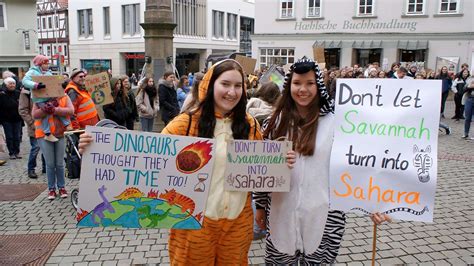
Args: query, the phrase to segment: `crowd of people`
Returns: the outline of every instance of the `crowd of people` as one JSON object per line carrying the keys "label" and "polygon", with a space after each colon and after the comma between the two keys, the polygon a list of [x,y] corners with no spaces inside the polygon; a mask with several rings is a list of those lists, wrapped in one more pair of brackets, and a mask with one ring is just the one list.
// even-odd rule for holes
{"label": "crowd of people", "polygon": [[[442,93],[441,116],[444,117],[444,105],[450,89],[455,93],[456,110],[453,119],[465,119],[465,130],[463,138],[468,138],[474,99],[474,86],[466,64],[461,71],[453,76],[445,66],[437,73],[418,70],[416,66],[407,69],[394,62],[389,72],[383,72],[377,64],[372,64],[365,69],[358,66],[327,70],[321,69],[313,60],[302,58],[292,65],[287,72],[282,89],[273,83],[258,84],[257,78],[250,81],[237,61],[228,59],[215,64],[206,72],[177,78],[173,72],[166,72],[155,84],[155,79],[148,77],[137,82],[138,88],[136,93],[131,90],[131,82],[128,76],[110,77],[113,103],[103,106],[104,117],[130,130],[134,130],[134,123],[139,120],[142,131],[151,132],[159,112],[165,125],[162,134],[184,135],[216,139],[215,160],[202,230],[171,230],[169,242],[171,264],[247,264],[248,251],[255,232],[266,237],[266,249],[265,262],[269,264],[312,264],[331,263],[335,261],[345,228],[345,216],[343,212],[330,210],[328,204],[329,160],[333,134],[335,83],[338,78],[391,78],[442,79]],[[41,149],[49,188],[48,199],[53,200],[58,196],[67,197],[64,179],[64,135],[67,130],[83,129],[86,125],[95,125],[99,120],[97,109],[84,84],[86,72],[80,69],[73,69],[64,85],[65,96],[46,98],[35,97],[35,91],[45,89],[45,84],[34,82],[32,76],[51,75],[47,57],[39,55],[33,59],[34,66],[30,69],[21,82],[13,76],[4,77],[5,88],[0,91],[0,113],[9,115],[1,115],[11,161],[20,158],[20,146],[23,122],[27,125],[31,146],[28,167],[28,177],[35,178],[36,157]],[[275,140],[284,136],[293,142],[293,149],[286,154],[286,161],[295,184],[288,193],[253,193],[224,191],[224,178],[227,140],[232,139],[260,140],[265,139]],[[81,134],[78,147],[81,153],[94,141],[91,135]],[[369,217],[377,224],[391,220],[388,216],[375,213]],[[300,217],[298,221],[287,217]],[[259,78],[264,73],[255,73]],[[252,201],[255,205],[252,212]],[[296,206],[307,206],[302,209]]]}

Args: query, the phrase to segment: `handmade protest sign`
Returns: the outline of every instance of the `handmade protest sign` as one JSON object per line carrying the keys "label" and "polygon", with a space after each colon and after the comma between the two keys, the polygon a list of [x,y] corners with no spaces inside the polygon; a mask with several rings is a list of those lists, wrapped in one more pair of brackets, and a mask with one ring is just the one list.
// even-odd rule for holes
{"label": "handmade protest sign", "polygon": [[225,175],[225,189],[231,191],[249,191],[272,192],[288,192],[290,188],[290,170],[286,163],[286,156],[288,151],[291,150],[292,142],[288,141],[260,141],[238,140],[229,140],[227,146],[227,157]]}
{"label": "handmade protest sign", "polygon": [[60,97],[65,95],[62,85],[64,81],[64,77],[59,75],[54,75],[56,76],[32,76],[32,80],[38,83],[42,83],[47,87],[43,89],[33,89],[32,92],[34,97],[37,98],[45,98]]}
{"label": "handmade protest sign", "polygon": [[335,117],[336,121],[334,141],[331,156],[330,179],[330,208],[345,211],[358,211],[367,214],[377,212],[389,214],[393,218],[402,220],[431,222],[433,218],[434,199],[437,179],[437,147],[441,90],[441,82],[437,80],[415,80],[376,79],[338,79],[337,84]]}
{"label": "handmade protest sign", "polygon": [[92,75],[87,75],[85,79],[85,85],[87,90],[90,94],[96,106],[104,105],[109,104],[114,102],[111,92],[109,77],[107,72],[103,72],[98,74]]}
{"label": "handmade protest sign", "polygon": [[244,71],[247,75],[252,74],[253,74],[255,69],[256,63],[257,60],[253,58],[248,57],[239,55],[236,55],[235,60],[240,63]]}
{"label": "handmade protest sign", "polygon": [[78,226],[92,227],[105,226],[132,228],[155,228],[200,229],[203,221],[205,207],[210,185],[210,175],[212,171],[214,160],[214,140],[207,139],[158,134],[88,126],[85,132],[92,135],[94,140],[83,156],[80,184],[79,205],[77,216]]}

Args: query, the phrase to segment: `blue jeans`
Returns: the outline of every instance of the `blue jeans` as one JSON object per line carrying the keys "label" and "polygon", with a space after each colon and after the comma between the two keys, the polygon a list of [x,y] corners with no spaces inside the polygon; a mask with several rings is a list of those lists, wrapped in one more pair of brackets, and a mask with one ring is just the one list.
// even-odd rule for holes
{"label": "blue jeans", "polygon": [[[3,125],[6,141],[7,146],[9,153],[10,156],[19,154],[20,150],[21,134],[22,125],[21,127],[21,121],[19,122],[3,122]],[[6,114],[1,114],[4,115]]]}
{"label": "blue jeans", "polygon": [[[31,147],[28,162],[28,171],[34,171],[37,165],[36,159],[40,149],[37,139],[34,137],[30,137],[30,143]],[[46,169],[45,160],[43,155],[41,155],[43,169]]]}
{"label": "blue jeans", "polygon": [[469,135],[470,127],[472,119],[473,112],[474,98],[474,97],[468,97],[465,103],[464,110],[465,120],[464,129],[464,133],[467,137]]}
{"label": "blue jeans", "polygon": [[140,119],[142,130],[142,131],[147,132],[152,132],[153,128],[154,120],[154,118],[145,118],[141,117]]}
{"label": "blue jeans", "polygon": [[38,143],[45,158],[46,164],[46,173],[48,180],[48,186],[49,190],[55,190],[57,186],[57,188],[64,188],[65,184],[64,173],[65,169],[64,168],[65,142],[64,137],[62,137],[56,142],[51,142],[47,141],[42,138],[38,139]]}

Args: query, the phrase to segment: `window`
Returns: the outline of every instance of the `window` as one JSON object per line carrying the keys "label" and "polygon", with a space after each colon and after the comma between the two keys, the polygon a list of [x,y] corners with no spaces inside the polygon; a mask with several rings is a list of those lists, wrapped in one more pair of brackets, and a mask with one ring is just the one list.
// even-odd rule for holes
{"label": "window", "polygon": [[406,14],[424,14],[424,0],[408,0],[407,9]]}
{"label": "window", "polygon": [[172,8],[173,14],[173,22],[177,25],[174,31],[174,34],[179,35],[193,36],[206,37],[206,15],[207,13],[206,0],[173,0]]}
{"label": "window", "polygon": [[105,36],[109,36],[110,34],[110,7],[105,7],[103,8],[104,28],[104,34]]}
{"label": "window", "polygon": [[68,56],[68,54],[67,45],[64,45],[64,56]]}
{"label": "window", "polygon": [[46,56],[49,57],[51,56],[51,46],[48,45],[47,48],[47,52]]}
{"label": "window", "polygon": [[52,17],[50,17],[52,16],[48,17],[48,28],[51,29],[53,28],[52,23]]}
{"label": "window", "polygon": [[308,3],[307,10],[307,15],[305,15],[309,18],[316,17],[321,17],[321,0],[308,0],[307,3]]}
{"label": "window", "polygon": [[260,66],[270,66],[274,64],[277,65],[282,66],[287,64],[294,63],[294,49],[292,48],[273,48],[269,49],[263,48],[265,49],[260,49]]}
{"label": "window", "polygon": [[140,5],[138,4],[134,4],[130,5],[123,5],[122,7],[123,29],[123,34],[129,35],[131,36],[140,34]]}
{"label": "window", "polygon": [[57,30],[59,27],[59,20],[58,16],[55,16],[55,26]]}
{"label": "window", "polygon": [[40,30],[41,28],[41,22],[40,18],[37,18],[37,29]]}
{"label": "window", "polygon": [[236,30],[237,26],[237,15],[235,14],[228,13],[227,16],[227,33],[228,39],[236,40],[237,38],[237,34]]}
{"label": "window", "polygon": [[458,0],[440,0],[440,13],[457,13],[458,11]]}
{"label": "window", "polygon": [[280,0],[280,17],[283,18],[293,18],[294,16],[294,11],[293,13],[294,7],[294,1],[292,0]]}
{"label": "window", "polygon": [[373,16],[374,14],[374,9],[373,11],[374,5],[374,1],[376,0],[358,0],[358,15],[361,16]]}
{"label": "window", "polygon": [[93,26],[92,13],[92,9],[85,9],[83,10],[78,10],[78,16],[79,24],[78,22],[79,28],[79,36],[84,37],[92,37],[93,33]]}
{"label": "window", "polygon": [[224,35],[224,12],[218,11],[213,10],[213,37],[216,38],[222,39]]}
{"label": "window", "polygon": [[5,3],[0,3],[0,29],[5,29],[6,27],[6,12]]}
{"label": "window", "polygon": [[42,28],[44,29],[48,28],[46,26],[46,19],[44,16],[42,19]]}

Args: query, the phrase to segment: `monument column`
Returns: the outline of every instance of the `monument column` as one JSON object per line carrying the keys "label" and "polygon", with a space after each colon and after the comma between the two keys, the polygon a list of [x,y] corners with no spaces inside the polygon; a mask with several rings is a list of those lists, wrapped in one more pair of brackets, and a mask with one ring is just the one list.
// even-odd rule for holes
{"label": "monument column", "polygon": [[141,25],[145,32],[145,56],[151,58],[151,62],[147,63],[146,74],[147,77],[152,77],[156,80],[162,77],[165,71],[175,71],[172,64],[173,56],[173,31],[176,26],[173,22],[173,14],[171,8],[171,0],[146,0],[146,8],[144,14],[144,21]]}

